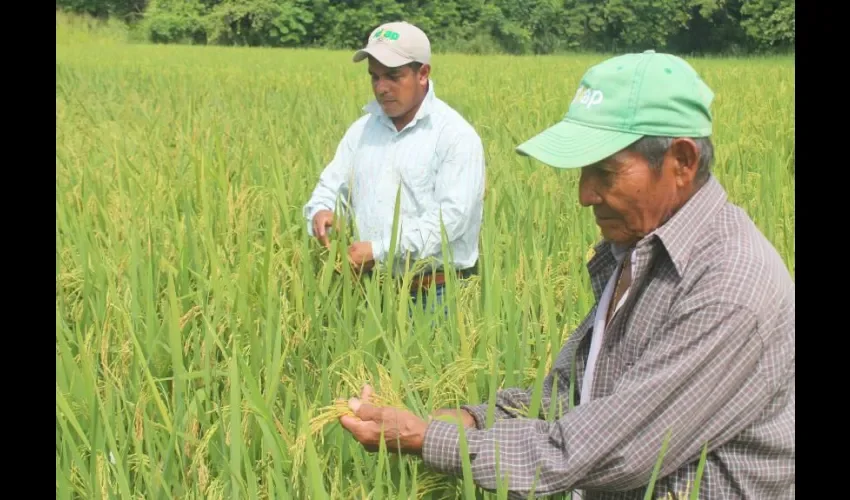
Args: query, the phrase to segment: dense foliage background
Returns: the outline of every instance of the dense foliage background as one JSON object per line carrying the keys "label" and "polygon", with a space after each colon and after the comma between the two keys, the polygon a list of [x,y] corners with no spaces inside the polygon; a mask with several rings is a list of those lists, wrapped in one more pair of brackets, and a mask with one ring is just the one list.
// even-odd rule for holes
{"label": "dense foliage background", "polygon": [[428,33],[435,52],[545,54],[563,51],[615,51],[652,49],[691,54],[739,54],[790,51],[795,43],[795,3],[790,0],[321,0],[57,0],[57,10],[120,19],[131,25],[138,39],[152,42],[283,47],[320,47],[346,49],[360,47],[370,31],[383,22],[403,19],[416,24]]}

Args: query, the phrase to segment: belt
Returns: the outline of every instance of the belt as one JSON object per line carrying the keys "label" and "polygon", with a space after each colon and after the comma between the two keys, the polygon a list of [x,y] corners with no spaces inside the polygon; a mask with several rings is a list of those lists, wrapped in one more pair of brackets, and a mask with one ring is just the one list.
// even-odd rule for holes
{"label": "belt", "polygon": [[[439,286],[445,284],[445,272],[437,272],[430,274],[426,274],[420,277],[414,277],[411,283],[411,292],[422,291],[428,290],[431,286],[435,285]],[[458,277],[461,278],[461,273],[458,271]]]}
{"label": "belt", "polygon": [[[420,276],[414,277],[411,283],[411,292],[423,291],[428,290],[431,286],[435,285],[439,286],[445,284],[446,279],[444,271],[437,271],[430,273],[424,274]],[[456,275],[460,279],[468,278],[476,272],[475,267],[456,271]]]}

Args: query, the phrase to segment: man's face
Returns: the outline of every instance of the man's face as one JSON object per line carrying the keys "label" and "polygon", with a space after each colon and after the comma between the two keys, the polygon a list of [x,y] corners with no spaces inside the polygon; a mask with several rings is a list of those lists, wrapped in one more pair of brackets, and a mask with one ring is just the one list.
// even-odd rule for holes
{"label": "man's face", "polygon": [[684,202],[692,190],[694,175],[697,168],[698,149],[695,143],[687,139],[677,139],[665,155],[661,168],[656,170],[638,153],[624,150],[596,164],[582,168],[579,189],[580,203],[584,206],[591,206],[603,236],[608,241],[627,246],[633,244],[662,225]]}
{"label": "man's face", "polygon": [[417,72],[409,66],[404,66],[396,68],[388,68],[370,56],[368,70],[371,77],[373,92],[378,102],[389,117],[396,118],[404,115],[420,102],[424,94],[428,79],[429,65],[423,65]]}

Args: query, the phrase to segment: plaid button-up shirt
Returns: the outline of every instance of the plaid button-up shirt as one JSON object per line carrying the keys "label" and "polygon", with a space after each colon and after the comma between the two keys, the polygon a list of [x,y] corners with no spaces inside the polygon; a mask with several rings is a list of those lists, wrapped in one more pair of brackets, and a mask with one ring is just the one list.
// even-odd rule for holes
{"label": "plaid button-up shirt", "polygon": [[[584,500],[642,499],[668,431],[673,431],[654,491],[655,498],[679,497],[693,488],[703,444],[708,443],[708,455],[700,486],[700,499],[789,499],[795,497],[795,285],[781,257],[744,212],[729,202],[722,187],[713,176],[677,214],[635,246],[634,278],[628,298],[605,331],[589,402],[566,410],[554,422],[543,420],[557,383],[556,408],[567,409],[571,373],[575,374],[576,393],[582,385],[596,307],[570,336],[545,380],[540,418],[526,418],[515,409],[530,407],[532,389],[508,388],[497,393],[494,424],[486,429],[487,404],[465,407],[476,419],[476,428],[465,431],[473,479],[482,489],[497,490],[497,461],[514,498],[584,489]],[[426,465],[445,474],[463,475],[457,425],[434,419],[427,428],[422,455]],[[608,243],[600,243],[588,266],[596,302],[617,264]]]}

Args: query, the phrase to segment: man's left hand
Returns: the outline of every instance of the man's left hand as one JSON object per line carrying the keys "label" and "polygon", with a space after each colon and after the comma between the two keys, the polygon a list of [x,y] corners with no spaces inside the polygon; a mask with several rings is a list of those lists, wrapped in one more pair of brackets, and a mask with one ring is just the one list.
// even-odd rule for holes
{"label": "man's left hand", "polygon": [[363,389],[360,398],[351,398],[348,404],[356,416],[345,415],[340,418],[341,425],[351,433],[357,441],[361,443],[367,451],[374,452],[378,451],[382,432],[387,451],[421,455],[427,423],[409,411],[391,408],[373,406],[369,401],[372,391],[371,387],[367,385]]}
{"label": "man's left hand", "polygon": [[351,266],[358,271],[369,271],[374,265],[374,260],[371,242],[357,242],[348,247],[348,259]]}

